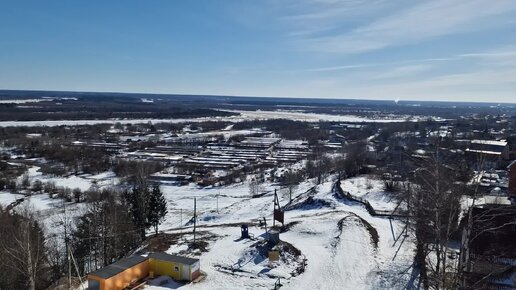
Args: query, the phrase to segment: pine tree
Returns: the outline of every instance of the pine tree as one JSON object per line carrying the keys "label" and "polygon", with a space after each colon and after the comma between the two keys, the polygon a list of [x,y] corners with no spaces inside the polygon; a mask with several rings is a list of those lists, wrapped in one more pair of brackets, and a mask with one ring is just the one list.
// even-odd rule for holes
{"label": "pine tree", "polygon": [[164,220],[167,213],[168,213],[167,208],[167,203],[159,187],[160,186],[154,186],[152,189],[149,200],[149,205],[147,219],[150,225],[154,228],[156,235],[158,234],[158,227]]}
{"label": "pine tree", "polygon": [[134,223],[137,228],[139,229],[142,240],[146,239],[145,238],[145,230],[152,225],[148,222],[149,208],[149,191],[147,187],[143,186],[134,186],[132,190],[123,192],[123,197],[128,207]]}

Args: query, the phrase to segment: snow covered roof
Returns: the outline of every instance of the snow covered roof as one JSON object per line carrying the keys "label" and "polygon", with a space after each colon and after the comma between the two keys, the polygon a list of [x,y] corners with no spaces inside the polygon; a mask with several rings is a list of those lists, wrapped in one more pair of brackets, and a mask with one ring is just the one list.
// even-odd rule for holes
{"label": "snow covered roof", "polygon": [[511,203],[507,196],[489,195],[485,195],[484,198],[486,204],[495,204],[506,205],[510,205]]}
{"label": "snow covered roof", "polygon": [[482,150],[468,149],[470,148],[466,149],[467,152],[480,153],[485,154],[496,155],[500,155],[503,153],[501,152],[494,151]]}
{"label": "snow covered roof", "polygon": [[103,279],[107,279],[116,275],[124,271],[129,268],[130,268],[147,260],[146,257],[136,255],[130,257],[124,258],[114,263],[91,273],[89,275],[95,276]]}
{"label": "snow covered roof", "polygon": [[501,146],[505,146],[507,145],[507,141],[503,140],[498,141],[492,140],[472,140],[471,143],[474,144],[490,145]]}
{"label": "snow covered roof", "polygon": [[199,261],[199,259],[190,258],[182,256],[172,255],[162,252],[158,252],[154,253],[150,253],[149,258],[165,261],[169,261],[171,262],[184,264],[188,265],[192,265]]}

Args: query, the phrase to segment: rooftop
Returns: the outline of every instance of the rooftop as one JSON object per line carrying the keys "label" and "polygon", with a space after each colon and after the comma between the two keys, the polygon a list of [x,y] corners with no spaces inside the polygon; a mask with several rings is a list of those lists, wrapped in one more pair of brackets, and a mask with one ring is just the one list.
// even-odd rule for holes
{"label": "rooftop", "polygon": [[198,259],[190,258],[182,256],[172,255],[165,253],[161,252],[157,252],[155,253],[151,253],[148,258],[151,258],[159,260],[172,262],[184,264],[188,265],[192,265],[200,260]]}
{"label": "rooftop", "polygon": [[103,279],[107,279],[116,275],[124,271],[129,268],[141,263],[147,260],[147,257],[137,256],[132,256],[130,257],[124,258],[114,263],[91,273],[89,275],[95,276]]}
{"label": "rooftop", "polygon": [[494,140],[472,140],[471,143],[474,144],[492,145],[499,146],[505,146],[507,145],[507,141],[503,140],[498,141]]}

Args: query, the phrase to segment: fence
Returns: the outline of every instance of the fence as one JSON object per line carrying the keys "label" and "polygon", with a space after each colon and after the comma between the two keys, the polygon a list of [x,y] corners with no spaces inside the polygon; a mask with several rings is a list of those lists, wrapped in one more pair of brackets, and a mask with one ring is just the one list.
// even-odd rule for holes
{"label": "fence", "polygon": [[343,198],[362,204],[366,209],[371,216],[389,217],[391,218],[395,217],[397,218],[406,217],[406,214],[401,213],[397,213],[396,210],[392,211],[386,210],[379,210],[375,209],[369,202],[369,201],[363,198],[355,196],[348,192],[343,190],[340,185],[340,180],[334,183],[332,191],[333,191],[337,198]]}

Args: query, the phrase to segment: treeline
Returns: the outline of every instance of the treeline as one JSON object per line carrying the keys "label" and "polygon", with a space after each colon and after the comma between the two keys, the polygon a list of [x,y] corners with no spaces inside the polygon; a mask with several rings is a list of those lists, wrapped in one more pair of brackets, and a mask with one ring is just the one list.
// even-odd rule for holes
{"label": "treeline", "polygon": [[[300,183],[308,179],[312,179],[315,185],[328,181],[328,177],[334,174],[340,179],[353,177],[359,174],[368,173],[370,169],[365,165],[373,164],[374,160],[369,156],[366,150],[365,143],[360,142],[344,146],[338,154],[329,155],[327,151],[322,148],[315,148],[313,154],[308,159],[304,166],[300,168],[294,168],[291,166],[287,166],[286,170],[273,181],[278,182],[286,189],[290,197]],[[256,192],[257,185],[253,184],[250,188],[250,192]],[[254,184],[264,178],[257,178],[253,180]]]}
{"label": "treeline", "polygon": [[234,125],[233,129],[238,130],[256,128],[263,128],[271,131],[286,139],[295,140],[306,140],[311,144],[315,144],[319,141],[328,139],[329,135],[329,131],[320,128],[316,128],[311,124],[307,122],[296,121],[284,119],[279,119],[275,120],[254,120],[239,122]]}
{"label": "treeline", "polygon": [[71,240],[74,256],[77,261],[79,270],[81,275],[105,266],[129,254],[142,244],[146,237],[146,230],[151,228],[157,235],[159,225],[163,222],[167,213],[167,203],[159,186],[136,185],[132,189],[119,192],[101,191],[98,200],[88,203],[87,213],[80,218],[75,229],[72,233]]}
{"label": "treeline", "polygon": [[149,118],[165,119],[166,118],[193,118],[206,117],[227,116],[236,115],[233,113],[216,110],[192,104],[188,107],[180,104],[164,102],[152,103],[134,102],[134,99],[121,100],[117,100],[106,98],[85,98],[75,101],[65,100],[38,102],[36,106],[14,106],[10,105],[0,106],[0,121],[34,121],[57,120],[86,120],[120,118],[132,118],[136,119]]}

